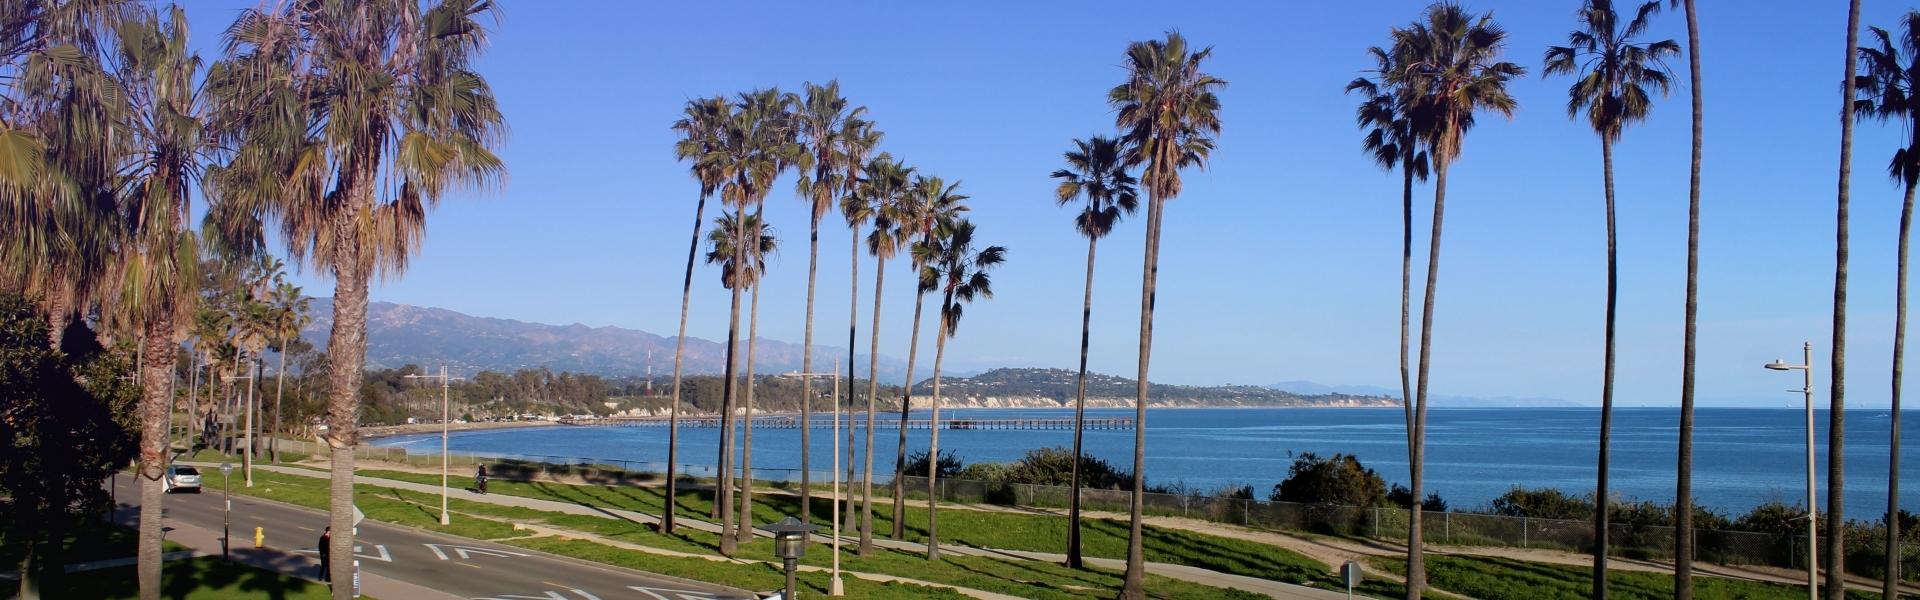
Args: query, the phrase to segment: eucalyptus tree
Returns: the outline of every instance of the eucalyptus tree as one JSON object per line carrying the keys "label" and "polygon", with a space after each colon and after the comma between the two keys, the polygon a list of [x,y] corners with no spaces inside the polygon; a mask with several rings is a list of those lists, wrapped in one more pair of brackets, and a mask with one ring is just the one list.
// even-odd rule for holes
{"label": "eucalyptus tree", "polygon": [[1075,148],[1063,154],[1069,168],[1057,170],[1050,177],[1061,180],[1056,190],[1056,202],[1062,206],[1084,197],[1086,204],[1074,219],[1075,229],[1089,241],[1086,282],[1083,306],[1079,367],[1076,382],[1074,440],[1070,484],[1069,528],[1067,534],[1067,566],[1074,569],[1084,568],[1081,547],[1081,472],[1087,364],[1089,354],[1091,305],[1097,241],[1111,232],[1122,216],[1134,214],[1138,206],[1135,178],[1126,171],[1123,143],[1105,136],[1095,136],[1088,140],[1073,140]]}
{"label": "eucalyptus tree", "polygon": [[[1688,53],[1692,117],[1688,214],[1687,271],[1683,323],[1683,347],[1676,489],[1676,507],[1686,508],[1676,512],[1677,524],[1689,528],[1692,524],[1692,448],[1696,354],[1700,186],[1701,182],[1704,133],[1704,98],[1699,51],[1700,42],[1697,16],[1694,0],[1670,0],[1670,6],[1684,6],[1688,33]],[[1692,600],[1691,572],[1693,540],[1691,535],[1676,535],[1675,596],[1677,600]]]}
{"label": "eucalyptus tree", "polygon": [[1567,109],[1569,118],[1578,119],[1582,113],[1601,140],[1607,244],[1607,290],[1603,353],[1602,404],[1596,487],[1593,599],[1602,600],[1608,596],[1610,442],[1615,372],[1615,336],[1618,276],[1613,149],[1627,126],[1645,120],[1653,108],[1651,91],[1666,95],[1673,81],[1664,60],[1680,53],[1678,43],[1670,39],[1646,44],[1635,40],[1644,33],[1661,7],[1658,0],[1641,3],[1630,20],[1623,21],[1610,0],[1587,0],[1576,16],[1580,28],[1568,33],[1568,46],[1552,46],[1546,51],[1543,75],[1572,75],[1578,78],[1569,91]]}
{"label": "eucalyptus tree", "polygon": [[671,128],[681,136],[675,145],[675,154],[681,161],[691,161],[690,173],[699,184],[700,188],[684,279],[681,318],[676,341],[673,392],[669,412],[670,426],[665,504],[661,527],[662,533],[671,534],[676,530],[678,430],[686,333],[693,273],[704,219],[704,208],[708,198],[716,192],[721,182],[721,174],[714,161],[719,158],[718,131],[732,110],[730,101],[724,95],[687,102],[682,116]]}
{"label": "eucalyptus tree", "polygon": [[914,251],[922,265],[919,276],[921,289],[937,289],[943,294],[936,343],[930,421],[930,460],[928,472],[928,498],[927,561],[935,561],[940,559],[937,532],[939,430],[939,409],[941,370],[947,340],[955,334],[965,305],[978,298],[991,299],[993,295],[989,271],[1004,262],[1006,250],[1000,246],[978,248],[974,241],[974,225],[967,220],[958,219],[937,226],[942,230],[915,246]]}
{"label": "eucalyptus tree", "polygon": [[[813,342],[815,296],[817,277],[820,222],[846,192],[849,167],[849,133],[857,129],[866,107],[849,108],[848,102],[840,96],[837,79],[823,86],[807,82],[805,97],[795,99],[794,124],[804,149],[799,166],[800,176],[795,193],[810,205],[809,262],[806,320],[801,371],[813,373],[811,358]],[[801,521],[810,524],[812,515],[810,450],[811,412],[814,396],[811,390],[812,377],[802,377],[801,471]]]}
{"label": "eucalyptus tree", "polygon": [[1866,73],[1858,77],[1856,110],[1880,121],[1897,121],[1906,137],[1904,146],[1895,150],[1888,166],[1890,176],[1904,187],[1898,238],[1896,274],[1896,308],[1891,385],[1891,427],[1889,449],[1888,505],[1886,523],[1886,565],[1883,578],[1882,598],[1897,598],[1901,567],[1899,486],[1901,410],[1907,299],[1908,261],[1913,210],[1916,188],[1920,186],[1920,97],[1916,97],[1920,82],[1920,11],[1911,10],[1902,17],[1898,36],[1878,27],[1870,27],[1874,45],[1859,49],[1859,59]]}
{"label": "eucalyptus tree", "polygon": [[[733,291],[745,287],[754,289],[754,308],[749,331],[750,339],[757,328],[757,309],[758,283],[766,268],[766,256],[777,249],[777,240],[771,228],[765,226],[761,215],[757,212],[742,219],[735,213],[722,213],[708,235],[709,250],[706,256],[706,263],[720,266],[722,286]],[[746,397],[747,423],[745,442],[743,499],[737,536],[741,542],[751,541],[751,425],[752,389],[749,385]],[[752,344],[750,340],[748,356],[747,379],[752,380]]]}
{"label": "eucalyptus tree", "polygon": [[[365,357],[368,283],[375,274],[397,278],[423,241],[426,213],[450,192],[504,186],[505,165],[493,150],[503,141],[507,128],[488,82],[472,68],[489,37],[481,19],[495,15],[498,7],[485,0],[369,0],[362,2],[299,2],[244,10],[225,34],[225,57],[208,71],[208,85],[215,100],[217,129],[230,155],[228,163],[207,174],[215,221],[232,231],[265,221],[277,222],[290,256],[335,279],[334,318],[327,355],[334,364],[360,365]],[[330,521],[333,556],[352,555],[353,447],[358,444],[357,423],[361,369],[330,369],[325,443],[331,448]],[[351,578],[350,560],[331,565],[336,582]],[[335,586],[334,597],[343,600],[352,595],[348,586]]]}
{"label": "eucalyptus tree", "polygon": [[[720,173],[720,194],[722,201],[738,213],[760,206],[778,175],[795,164],[800,151],[789,116],[791,99],[775,88],[738,94],[733,112],[720,127],[716,166]],[[723,400],[720,489],[721,553],[730,556],[737,550],[733,515],[732,422],[737,391],[739,315],[743,289],[736,285],[732,290],[732,302],[727,349],[728,354],[723,382]],[[746,239],[743,220],[735,220],[735,238]],[[745,247],[737,247],[735,263],[745,263]],[[738,523],[741,528],[750,527],[749,523]]]}
{"label": "eucalyptus tree", "polygon": [[141,402],[140,474],[142,503],[138,547],[138,577],[143,597],[159,597],[162,539],[162,478],[168,459],[168,430],[174,403],[175,337],[182,321],[195,311],[199,261],[196,235],[187,226],[191,216],[191,187],[203,177],[203,164],[214,150],[213,138],[204,130],[208,110],[201,91],[201,58],[188,48],[188,24],[183,9],[172,6],[164,17],[145,13],[128,14],[119,26],[118,58],[121,85],[130,108],[125,126],[132,139],[121,169],[118,195],[128,230],[118,253],[120,280],[116,285],[115,310],[132,323],[141,323],[144,352],[141,381],[146,390]]}
{"label": "eucalyptus tree", "polygon": [[1144,600],[1143,505],[1144,501],[1146,408],[1149,393],[1149,368],[1161,222],[1165,201],[1178,196],[1182,188],[1180,170],[1190,167],[1204,168],[1215,147],[1214,137],[1221,131],[1219,91],[1228,83],[1201,70],[1202,63],[1211,56],[1212,47],[1191,51],[1184,36],[1170,30],[1164,39],[1130,43],[1125,54],[1126,81],[1108,91],[1108,102],[1117,110],[1116,124],[1128,146],[1127,163],[1142,167],[1141,183],[1146,189],[1148,200],[1139,343],[1132,492],[1127,567],[1121,597],[1128,600]]}
{"label": "eucalyptus tree", "polygon": [[273,426],[274,435],[269,438],[273,462],[278,463],[277,442],[283,427],[281,406],[285,387],[286,356],[288,352],[288,344],[299,338],[300,332],[312,321],[309,312],[310,299],[304,296],[302,288],[291,284],[276,276],[274,286],[269,297],[269,303],[272,313],[272,331],[277,337],[277,344],[271,347],[279,357],[279,365],[276,371],[276,383]]}
{"label": "eucalyptus tree", "polygon": [[[1825,565],[1827,574],[1825,593],[1828,600],[1845,600],[1845,578],[1844,457],[1845,361],[1847,290],[1849,261],[1850,195],[1852,148],[1859,61],[1857,57],[1861,0],[1850,0],[1849,9],[1841,118],[1841,142],[1836,210],[1836,262],[1834,279],[1828,450],[1828,505]],[[1685,521],[1676,523],[1676,527],[1691,527],[1690,510]],[[1890,521],[1898,515],[1888,515]]]}
{"label": "eucalyptus tree", "polygon": [[[940,177],[915,175],[899,201],[903,236],[900,240],[909,250],[914,271],[919,273],[927,258],[910,249],[929,243],[941,228],[949,226],[959,214],[970,210],[965,203],[968,197],[958,193],[959,182],[948,185]],[[893,484],[894,492],[892,537],[897,540],[905,539],[905,522],[904,483],[907,436],[914,382],[913,378],[924,298],[931,288],[918,286],[904,389],[901,404],[901,418]]]}
{"label": "eucalyptus tree", "polygon": [[1427,154],[1421,147],[1422,135],[1430,135],[1431,121],[1413,105],[1415,97],[1397,76],[1401,63],[1394,51],[1376,46],[1368,48],[1367,53],[1374,60],[1377,79],[1357,78],[1346,86],[1346,93],[1362,93],[1364,99],[1356,112],[1356,123],[1366,132],[1362,140],[1362,148],[1377,165],[1390,171],[1398,167],[1403,179],[1402,202],[1403,231],[1402,240],[1402,285],[1399,358],[1402,389],[1402,401],[1410,461],[1413,444],[1414,420],[1409,358],[1411,327],[1411,274],[1413,243],[1413,188],[1415,179],[1426,181],[1431,170]]}
{"label": "eucalyptus tree", "polygon": [[876,267],[872,335],[867,401],[863,470],[861,478],[861,513],[858,520],[860,530],[858,554],[862,556],[872,555],[872,490],[874,429],[876,422],[876,400],[878,392],[877,369],[881,312],[886,262],[904,248],[910,219],[903,206],[908,199],[910,182],[914,169],[905,166],[883,153],[868,164],[865,170],[867,177],[860,193],[865,211],[873,223],[866,240],[868,252],[875,257]]}
{"label": "eucalyptus tree", "polygon": [[1434,134],[1423,140],[1435,170],[1435,194],[1422,315],[1417,377],[1413,459],[1410,465],[1411,494],[1407,599],[1420,599],[1426,583],[1422,510],[1427,403],[1435,298],[1449,168],[1462,152],[1465,136],[1479,112],[1489,111],[1510,117],[1519,104],[1507,91],[1509,81],[1526,73],[1522,66],[1500,60],[1508,33],[1493,20],[1491,14],[1476,15],[1455,4],[1440,2],[1428,6],[1423,17],[1403,28],[1394,28],[1395,54],[1405,58],[1403,68],[1395,73],[1399,84],[1413,89],[1415,109],[1433,118]]}

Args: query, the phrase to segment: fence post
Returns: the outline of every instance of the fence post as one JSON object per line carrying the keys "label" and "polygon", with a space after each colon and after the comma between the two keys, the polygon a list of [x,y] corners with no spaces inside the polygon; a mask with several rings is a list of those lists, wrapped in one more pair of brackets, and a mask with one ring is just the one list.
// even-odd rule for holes
{"label": "fence post", "polygon": [[1372,520],[1372,538],[1379,539],[1379,509],[1377,508],[1370,509]]}
{"label": "fence post", "polygon": [[1242,500],[1243,512],[1243,526],[1248,526],[1250,521],[1250,505],[1251,501],[1246,500]]}
{"label": "fence post", "polygon": [[1454,542],[1451,538],[1450,517],[1451,512],[1445,512],[1443,515],[1443,528],[1444,530],[1446,543],[1450,544]]}
{"label": "fence post", "polygon": [[1529,530],[1526,516],[1521,516],[1522,534],[1522,544],[1523,548],[1528,547],[1528,540]]}

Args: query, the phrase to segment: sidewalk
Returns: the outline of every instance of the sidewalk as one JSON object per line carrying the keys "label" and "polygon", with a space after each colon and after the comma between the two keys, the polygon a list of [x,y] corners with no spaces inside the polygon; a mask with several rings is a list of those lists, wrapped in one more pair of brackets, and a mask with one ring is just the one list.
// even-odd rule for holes
{"label": "sidewalk", "polygon": [[[1149,573],[1200,584],[1255,592],[1280,600],[1344,600],[1346,594],[1290,584],[1217,572],[1188,566],[1148,562],[1147,569]],[[449,496],[463,500],[553,512],[621,519],[644,524],[658,524],[659,518],[650,514],[610,508],[585,506],[572,503],[495,494],[483,495],[469,490],[449,488]],[[1014,552],[941,544],[941,552],[959,555],[1063,563],[1065,556],[1042,553]],[[356,475],[354,482],[432,494],[440,494],[440,486]],[[320,478],[329,478],[331,473],[303,468],[256,465],[255,469]],[[912,552],[924,552],[925,544],[876,538],[873,544],[884,548]],[[681,515],[676,521],[682,526],[717,534],[720,529],[718,524]],[[1006,598],[1001,595],[944,585],[904,580],[910,582],[957,589],[975,598]],[[1091,563],[1104,568],[1124,569],[1124,561],[1113,559],[1087,559]],[[863,578],[881,581],[897,578],[883,575],[843,572]],[[609,540],[595,540],[624,548],[648,551],[643,547],[616,543]],[[823,543],[830,542],[832,537],[816,534],[815,539]],[[754,529],[755,536],[767,537],[771,535]],[[581,534],[569,532],[570,537],[581,537]],[[843,537],[843,544],[856,541]]]}
{"label": "sidewalk", "polygon": [[[235,562],[261,569],[315,582],[319,564],[317,559],[270,546],[256,549],[244,540],[236,539],[230,555]],[[364,596],[389,600],[462,600],[458,597],[423,587],[363,572],[361,576],[361,591]],[[220,556],[222,549],[220,533],[167,519],[165,523],[165,538],[187,546],[200,556]],[[121,511],[121,515],[116,524],[138,528],[138,511]]]}

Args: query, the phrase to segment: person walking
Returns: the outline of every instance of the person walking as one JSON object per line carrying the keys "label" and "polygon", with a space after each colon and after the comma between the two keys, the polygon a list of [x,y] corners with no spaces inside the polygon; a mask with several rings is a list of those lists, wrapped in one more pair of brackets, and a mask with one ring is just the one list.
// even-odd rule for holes
{"label": "person walking", "polygon": [[330,578],[330,554],[331,530],[328,526],[324,531],[318,542],[318,554],[320,562],[320,570],[319,581],[323,583],[331,583]]}
{"label": "person walking", "polygon": [[486,493],[487,481],[487,472],[484,464],[478,464],[475,479],[477,492],[484,495]]}

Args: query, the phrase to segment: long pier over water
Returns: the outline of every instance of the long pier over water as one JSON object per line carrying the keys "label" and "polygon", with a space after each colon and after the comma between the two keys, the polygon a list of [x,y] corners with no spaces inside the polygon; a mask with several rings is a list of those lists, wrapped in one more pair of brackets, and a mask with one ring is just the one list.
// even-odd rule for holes
{"label": "long pier over water", "polygon": [[[957,418],[939,420],[939,428],[945,430],[1071,430],[1075,427],[1073,418],[1036,418],[990,419]],[[563,425],[586,426],[665,427],[669,427],[669,419],[662,417],[597,417],[566,419],[560,421]],[[769,416],[752,418],[754,428],[789,429],[800,429],[802,419],[796,416]],[[1090,430],[1131,430],[1134,426],[1133,418],[1089,418],[1084,420],[1084,428]],[[681,427],[704,428],[720,428],[720,418],[712,416],[681,417],[678,422]],[[876,419],[875,428],[898,430],[901,426],[900,419],[881,416]],[[907,429],[928,429],[932,427],[930,419],[913,419],[906,422]],[[833,427],[833,418],[814,418],[809,425],[816,429],[829,429]],[[867,424],[864,417],[848,419],[841,426],[857,429],[865,428]]]}

